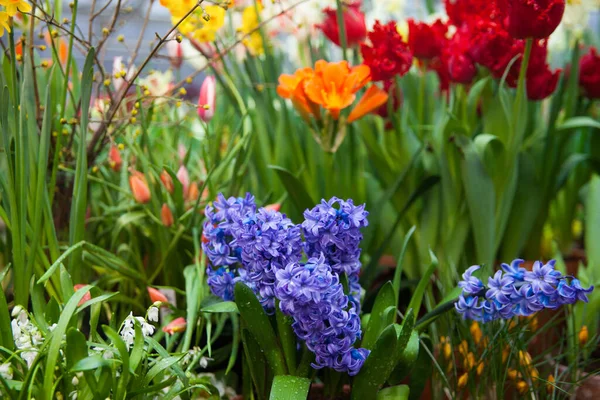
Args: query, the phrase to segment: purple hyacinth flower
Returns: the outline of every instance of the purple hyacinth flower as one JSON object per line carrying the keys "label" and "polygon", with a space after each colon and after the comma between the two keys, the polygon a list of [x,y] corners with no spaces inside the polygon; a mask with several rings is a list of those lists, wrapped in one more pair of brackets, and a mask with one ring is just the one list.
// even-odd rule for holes
{"label": "purple hyacinth flower", "polygon": [[539,301],[537,296],[533,292],[530,284],[526,284],[517,289],[516,288],[511,296],[511,299],[514,305],[514,311],[515,315],[525,316],[529,316],[538,311],[542,310],[544,307]]}
{"label": "purple hyacinth flower", "polygon": [[462,294],[455,305],[456,310],[462,315],[463,319],[470,319],[478,321],[482,321],[482,306],[478,304],[478,297],[469,297],[465,298]]}
{"label": "purple hyacinth flower", "polygon": [[510,303],[510,296],[513,291],[514,285],[513,287],[514,279],[511,277],[503,274],[500,270],[496,272],[494,276],[488,278],[488,286],[489,288],[486,293],[486,297],[491,300],[494,300],[498,302],[503,305]]}
{"label": "purple hyacinth flower", "polygon": [[505,275],[514,279],[515,282],[520,282],[524,280],[525,273],[528,270],[519,266],[525,261],[521,259],[516,259],[511,262],[510,266],[509,264],[503,263],[501,265],[502,269],[505,271]]}
{"label": "purple hyacinth flower", "polygon": [[555,291],[555,287],[558,283],[558,281],[562,276],[560,272],[555,270],[553,261],[545,265],[544,265],[539,261],[535,261],[532,271],[525,272],[524,281],[529,282],[532,290],[535,294],[542,292],[547,295],[551,295]]}
{"label": "purple hyacinth flower", "polygon": [[585,289],[581,286],[581,282],[577,279],[573,278],[571,282],[571,286],[575,291],[575,295],[578,300],[582,301],[587,303],[589,301],[587,295],[587,294],[592,292],[595,286],[591,286],[587,289]]}
{"label": "purple hyacinth flower", "polygon": [[462,281],[459,281],[458,286],[463,289],[463,293],[469,295],[473,295],[477,294],[484,289],[484,285],[482,281],[477,278],[471,275],[480,268],[480,266],[474,265],[467,269],[462,275],[463,279]]}

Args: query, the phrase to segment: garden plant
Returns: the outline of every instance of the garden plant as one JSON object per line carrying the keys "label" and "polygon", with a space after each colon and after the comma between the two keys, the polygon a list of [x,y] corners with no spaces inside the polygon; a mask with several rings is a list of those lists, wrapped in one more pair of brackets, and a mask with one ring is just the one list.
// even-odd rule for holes
{"label": "garden plant", "polygon": [[[246,399],[297,400],[316,399],[599,399],[600,393],[600,279],[600,1],[594,0],[115,0],[0,0],[0,311],[0,397],[11,399]],[[158,25],[156,14],[169,21]]]}

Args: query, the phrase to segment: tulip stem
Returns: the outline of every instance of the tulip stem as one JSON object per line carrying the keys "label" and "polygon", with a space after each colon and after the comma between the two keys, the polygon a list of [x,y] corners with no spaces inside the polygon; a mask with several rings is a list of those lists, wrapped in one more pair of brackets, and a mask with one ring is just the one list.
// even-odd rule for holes
{"label": "tulip stem", "polygon": [[336,0],[336,14],[339,30],[339,35],[343,58],[345,60],[347,60],[347,51],[346,30],[344,21],[342,0]]}

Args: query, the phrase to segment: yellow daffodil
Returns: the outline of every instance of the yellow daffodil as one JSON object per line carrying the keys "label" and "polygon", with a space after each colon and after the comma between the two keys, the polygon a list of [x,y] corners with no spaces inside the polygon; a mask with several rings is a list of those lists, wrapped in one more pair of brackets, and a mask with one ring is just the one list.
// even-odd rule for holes
{"label": "yellow daffodil", "polygon": [[[217,31],[224,25],[225,19],[225,10],[219,6],[211,5],[204,7],[204,10],[198,9],[184,20],[178,27],[178,29],[182,34],[190,36],[194,39],[202,43],[215,41]],[[172,13],[172,20],[174,24],[178,23],[183,15],[178,15],[176,11],[170,10]]]}
{"label": "yellow daffodil", "polygon": [[10,17],[16,16],[17,12],[19,11],[23,13],[31,12],[32,7],[27,1],[23,0],[0,0],[0,5],[5,6],[7,15]]}
{"label": "yellow daffodil", "polygon": [[8,13],[1,11],[0,12],[0,37],[4,36],[4,31],[10,32],[9,18]]}
{"label": "yellow daffodil", "polygon": [[261,34],[258,29],[259,25],[259,18],[258,13],[262,11],[262,7],[259,3],[257,6],[253,5],[245,8],[242,14],[242,24],[239,30],[242,34],[250,35],[243,40],[244,45],[248,48],[251,54],[255,55],[264,54],[264,46]]}

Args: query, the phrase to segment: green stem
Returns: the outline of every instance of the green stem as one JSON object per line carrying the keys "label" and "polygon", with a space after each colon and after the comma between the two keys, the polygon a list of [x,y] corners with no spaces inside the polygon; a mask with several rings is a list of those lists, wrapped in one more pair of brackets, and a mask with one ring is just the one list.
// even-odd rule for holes
{"label": "green stem", "polygon": [[336,0],[336,7],[337,5],[336,13],[337,21],[339,29],[339,35],[343,58],[345,60],[347,60],[347,51],[346,30],[343,15],[343,5],[341,0]]}
{"label": "green stem", "polygon": [[[511,142],[508,147],[512,154],[516,157],[516,150],[513,146],[518,146],[518,139],[521,135],[519,122],[521,113],[522,101],[526,94],[526,76],[528,67],[533,45],[533,38],[527,38],[523,59],[520,68],[516,97],[513,110],[513,120]],[[512,166],[514,160],[510,160]]]}
{"label": "green stem", "polygon": [[423,65],[422,74],[420,78],[419,87],[419,92],[417,102],[417,110],[418,124],[417,131],[422,139],[423,131],[423,127],[426,125],[424,120],[425,116],[424,108],[426,85],[426,81],[427,65],[425,60]]}

